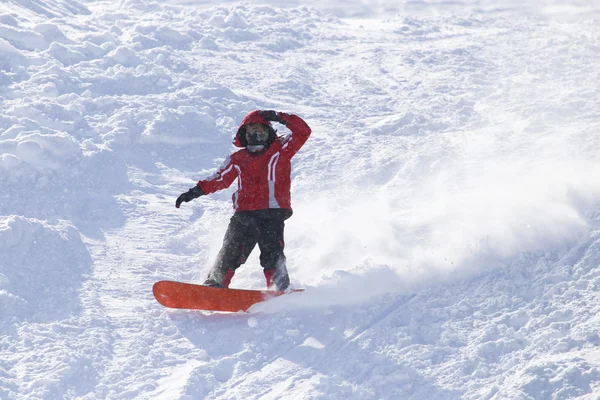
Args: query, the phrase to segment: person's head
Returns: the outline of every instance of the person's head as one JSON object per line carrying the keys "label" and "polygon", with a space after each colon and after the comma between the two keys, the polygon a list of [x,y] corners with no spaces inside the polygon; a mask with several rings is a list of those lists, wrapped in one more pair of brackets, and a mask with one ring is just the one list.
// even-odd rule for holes
{"label": "person's head", "polygon": [[246,149],[250,152],[260,152],[264,150],[268,147],[269,143],[269,131],[268,126],[261,123],[252,123],[244,126],[245,130],[246,145]]}
{"label": "person's head", "polygon": [[234,144],[239,147],[245,147],[250,153],[259,153],[267,149],[276,138],[276,132],[273,128],[270,122],[264,119],[258,110],[249,113],[243,120],[239,128],[234,141]]}

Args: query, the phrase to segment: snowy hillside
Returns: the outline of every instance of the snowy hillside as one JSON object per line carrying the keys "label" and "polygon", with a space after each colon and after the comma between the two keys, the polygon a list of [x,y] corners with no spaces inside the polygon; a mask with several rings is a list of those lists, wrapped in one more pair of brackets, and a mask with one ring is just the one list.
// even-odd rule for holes
{"label": "snowy hillside", "polygon": [[[600,4],[596,1],[413,1],[247,2],[107,0],[14,1],[0,4],[0,399],[600,399]],[[293,286],[307,290],[257,305],[246,315],[167,310],[154,300],[150,287],[160,279],[202,282],[219,249],[230,216],[232,188],[174,208],[175,198],[217,167],[233,149],[231,141],[241,119],[253,109],[272,109],[299,114],[312,127],[313,135],[293,160],[292,217],[286,223],[286,253]],[[235,276],[231,287],[259,289],[265,285],[256,250]]]}

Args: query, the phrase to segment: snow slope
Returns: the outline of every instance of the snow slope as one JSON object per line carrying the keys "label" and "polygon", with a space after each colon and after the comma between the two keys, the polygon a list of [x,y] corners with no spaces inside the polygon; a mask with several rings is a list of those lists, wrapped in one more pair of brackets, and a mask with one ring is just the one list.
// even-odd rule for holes
{"label": "snow slope", "polygon": [[[195,0],[18,1],[0,6],[0,399],[567,399],[600,398],[600,156],[600,45],[600,2],[510,1],[500,5],[489,0],[379,2],[216,2]],[[231,189],[174,208],[175,197],[214,170],[232,149],[231,138],[244,114],[254,109],[275,109],[299,114],[311,125],[314,134],[294,160],[292,195],[295,214],[287,223],[286,252],[293,284],[308,290],[255,306],[248,315],[165,310],[152,298],[151,285],[158,280],[202,281],[217,252],[231,212]],[[261,288],[264,282],[255,253],[232,281],[234,287]]]}

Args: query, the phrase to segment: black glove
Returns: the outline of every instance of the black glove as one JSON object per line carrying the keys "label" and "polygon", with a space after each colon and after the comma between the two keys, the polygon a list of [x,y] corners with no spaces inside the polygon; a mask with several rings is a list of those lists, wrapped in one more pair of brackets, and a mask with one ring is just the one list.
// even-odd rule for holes
{"label": "black glove", "polygon": [[186,192],[181,194],[177,199],[175,204],[176,208],[179,208],[182,202],[188,202],[205,194],[203,192],[201,188],[201,187],[197,185],[190,189]]}
{"label": "black glove", "polygon": [[259,115],[263,118],[268,121],[272,121],[287,125],[283,118],[284,114],[285,113],[275,111],[273,110],[263,110],[259,112]]}

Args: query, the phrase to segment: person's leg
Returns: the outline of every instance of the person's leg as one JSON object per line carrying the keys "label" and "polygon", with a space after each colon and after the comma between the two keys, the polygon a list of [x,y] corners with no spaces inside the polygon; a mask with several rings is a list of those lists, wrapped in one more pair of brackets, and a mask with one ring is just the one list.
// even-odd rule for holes
{"label": "person's leg", "polygon": [[227,288],[237,268],[244,263],[255,246],[257,242],[257,230],[251,215],[244,213],[235,213],[231,219],[224,238],[222,246],[204,284],[208,286],[221,287]]}
{"label": "person's leg", "polygon": [[261,252],[260,257],[260,263],[263,268],[268,287],[274,287],[279,290],[284,290],[288,287],[290,282],[286,266],[286,258],[284,252],[284,225],[285,215],[278,210],[266,210],[259,221],[258,228],[258,244]]}

